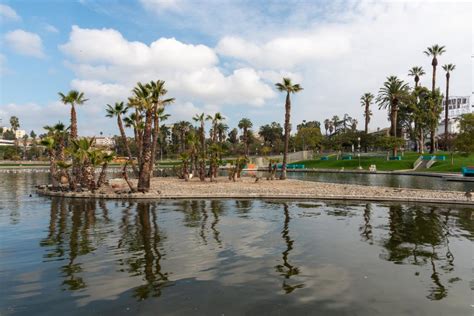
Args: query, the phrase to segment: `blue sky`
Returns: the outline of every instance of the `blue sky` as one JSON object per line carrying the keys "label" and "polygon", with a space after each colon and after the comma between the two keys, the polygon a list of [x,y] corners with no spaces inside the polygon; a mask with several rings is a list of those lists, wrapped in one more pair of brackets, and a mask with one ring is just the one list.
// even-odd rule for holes
{"label": "blue sky", "polygon": [[[0,1],[0,117],[5,125],[11,115],[18,115],[22,128],[39,132],[44,125],[68,120],[68,109],[59,103],[56,92],[77,89],[83,91],[89,100],[79,111],[79,132],[85,135],[117,133],[114,122],[104,117],[104,104],[125,100],[136,82],[163,79],[167,81],[170,96],[176,97],[176,103],[169,107],[170,122],[187,119],[199,112],[211,113],[219,111],[226,116],[229,125],[235,126],[241,117],[250,117],[256,126],[274,121],[283,122],[283,98],[272,86],[284,76],[289,76],[306,88],[293,101],[293,126],[304,119],[321,121],[336,114],[342,117],[345,112],[363,122],[359,97],[366,92],[376,93],[387,76],[396,75],[412,83],[407,70],[415,65],[424,67],[428,75],[421,79],[428,86],[431,73],[430,60],[421,53],[428,46],[436,43],[446,45],[447,53],[440,57],[440,64],[453,63],[457,65],[451,81],[451,95],[470,95],[472,88],[473,7],[470,1],[449,2],[431,1],[411,2],[395,1],[207,1],[203,0],[41,1]],[[374,107],[371,129],[388,126],[386,113]],[[444,74],[438,69],[438,85],[444,89]]]}

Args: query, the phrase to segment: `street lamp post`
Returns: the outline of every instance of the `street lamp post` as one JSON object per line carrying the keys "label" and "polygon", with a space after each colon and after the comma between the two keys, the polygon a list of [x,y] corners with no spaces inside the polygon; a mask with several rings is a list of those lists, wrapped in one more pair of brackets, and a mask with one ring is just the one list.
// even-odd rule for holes
{"label": "street lamp post", "polygon": [[[305,151],[305,146],[304,131],[302,134],[303,147],[303,151]],[[305,125],[306,124],[306,120],[301,121],[304,123],[302,124]],[[303,126],[303,128],[305,127]]]}
{"label": "street lamp post", "polygon": [[358,158],[359,164],[358,169],[360,170],[362,169],[360,159],[360,149],[361,147],[360,142],[361,138],[359,137],[357,138],[358,142]]}

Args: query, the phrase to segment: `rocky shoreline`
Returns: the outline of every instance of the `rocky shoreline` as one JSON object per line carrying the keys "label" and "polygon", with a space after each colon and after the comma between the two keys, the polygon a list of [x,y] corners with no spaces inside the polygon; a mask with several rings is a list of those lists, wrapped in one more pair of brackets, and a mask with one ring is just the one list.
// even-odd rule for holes
{"label": "rocky shoreline", "polygon": [[467,199],[464,192],[414,189],[356,185],[316,182],[289,179],[284,181],[278,180],[269,181],[264,179],[259,179],[248,177],[244,177],[233,182],[224,177],[218,178],[216,182],[202,182],[197,179],[192,179],[188,182],[175,178],[152,178],[150,193],[130,193],[124,179],[111,179],[108,185],[94,192],[73,192],[51,191],[47,186],[39,186],[37,192],[42,195],[67,197],[72,198],[126,199],[205,199],[216,198],[220,199],[231,198],[297,199],[316,199],[372,201],[392,201],[474,205],[473,201]]}

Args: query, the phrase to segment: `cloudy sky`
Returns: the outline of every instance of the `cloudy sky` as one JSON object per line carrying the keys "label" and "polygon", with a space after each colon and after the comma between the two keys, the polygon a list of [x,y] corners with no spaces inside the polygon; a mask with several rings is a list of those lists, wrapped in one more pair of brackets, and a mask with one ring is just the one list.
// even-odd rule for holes
{"label": "cloudy sky", "polygon": [[[421,52],[432,44],[446,45],[446,53],[439,58],[440,64],[453,63],[457,65],[451,79],[451,95],[470,95],[473,90],[473,6],[471,1],[318,1],[314,0],[284,1],[187,0],[25,1],[1,1],[0,5],[0,117],[7,126],[10,115],[18,115],[22,129],[41,131],[42,126],[60,121],[68,122],[68,108],[59,102],[57,92],[76,89],[84,92],[89,101],[79,109],[79,133],[85,135],[117,133],[115,123],[105,117],[104,104],[125,100],[136,82],[165,79],[170,96],[176,97],[176,103],[169,107],[170,122],[187,119],[200,112],[212,113],[219,111],[226,116],[229,125],[234,126],[243,117],[250,117],[256,126],[274,121],[284,122],[283,96],[274,89],[274,83],[288,75],[305,89],[293,98],[292,122],[295,127],[302,119],[322,121],[326,118],[347,113],[363,122],[359,97],[366,92],[376,93],[388,75],[395,75],[412,83],[406,72],[413,66],[423,66],[427,73],[421,83],[430,86],[431,61]],[[388,126],[386,112],[377,110],[374,105],[374,117],[371,124],[372,129]],[[444,74],[439,69],[438,84],[444,88]]]}

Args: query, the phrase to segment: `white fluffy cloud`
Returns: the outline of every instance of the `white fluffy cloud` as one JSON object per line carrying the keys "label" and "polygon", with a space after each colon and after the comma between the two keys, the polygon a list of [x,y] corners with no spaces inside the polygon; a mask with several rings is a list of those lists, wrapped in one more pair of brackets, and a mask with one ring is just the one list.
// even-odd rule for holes
{"label": "white fluffy cloud", "polygon": [[243,39],[238,37],[225,37],[220,40],[216,48],[217,52],[223,55],[246,61],[255,66],[267,68],[279,69],[284,68],[288,69],[301,64],[317,60],[336,59],[341,57],[349,51],[350,46],[348,34],[336,30],[338,29],[319,29],[312,33],[302,33],[280,37],[276,37],[260,45]]}
{"label": "white fluffy cloud", "polygon": [[39,58],[43,58],[45,55],[43,51],[43,46],[42,41],[39,35],[19,29],[12,31],[5,34],[5,41],[8,46],[17,53],[22,55],[35,57]]}
{"label": "white fluffy cloud", "polygon": [[68,42],[59,47],[70,59],[67,64],[75,73],[77,77],[71,82],[71,86],[84,92],[94,104],[93,98],[105,102],[113,102],[119,100],[125,100],[137,81],[146,82],[152,80],[162,79],[166,81],[170,95],[176,97],[178,101],[174,108],[187,104],[187,114],[189,119],[194,115],[189,104],[203,108],[221,108],[221,105],[240,105],[261,106],[269,99],[275,97],[274,91],[262,78],[258,72],[249,67],[236,68],[225,72],[218,67],[219,59],[213,49],[207,46],[187,44],[172,38],[160,38],[148,45],[144,43],[125,39],[120,32],[112,29],[83,29],[77,26],[73,26]]}
{"label": "white fluffy cloud", "polygon": [[181,9],[182,1],[180,0],[140,0],[140,2],[146,9],[159,13],[166,11],[178,11]]}
{"label": "white fluffy cloud", "polygon": [[16,11],[9,6],[4,4],[0,4],[0,16],[2,20],[11,21],[20,21],[21,19],[21,18],[16,12]]}
{"label": "white fluffy cloud", "polygon": [[54,26],[50,24],[45,24],[44,27],[45,30],[51,33],[59,33],[59,30]]}
{"label": "white fluffy cloud", "polygon": [[57,122],[61,119],[62,123],[68,124],[68,118],[69,108],[60,102],[56,101],[47,104],[29,103],[21,104],[11,103],[3,105],[0,105],[0,117],[4,118],[3,124],[8,125],[8,119],[12,116],[17,116],[20,121],[20,129],[26,129],[27,131],[34,130],[37,134],[43,132],[43,126],[53,124]]}

